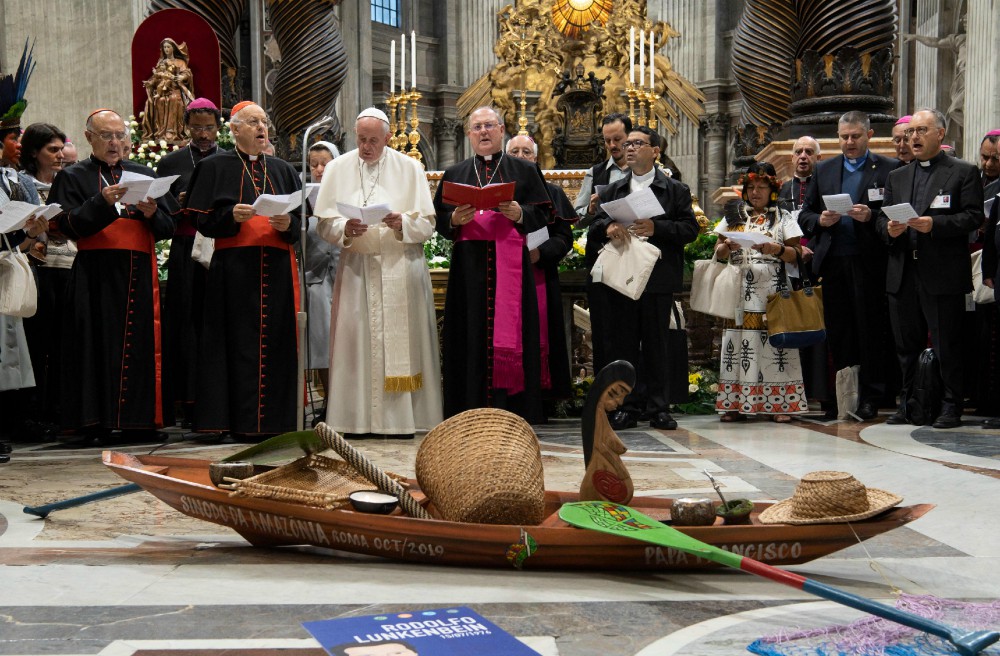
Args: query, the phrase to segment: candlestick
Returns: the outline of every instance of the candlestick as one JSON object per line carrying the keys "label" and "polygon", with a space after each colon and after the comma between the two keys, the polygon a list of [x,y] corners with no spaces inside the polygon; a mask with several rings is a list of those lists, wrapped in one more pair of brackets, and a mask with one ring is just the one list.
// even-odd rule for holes
{"label": "candlestick", "polygon": [[395,93],[395,40],[393,39],[390,43],[390,96]]}
{"label": "candlestick", "polygon": [[626,88],[629,105],[629,118],[632,124],[636,126],[635,102],[637,94],[637,90],[633,85]]}
{"label": "candlestick", "polygon": [[647,100],[649,104],[648,121],[648,127],[651,129],[656,130],[658,126],[658,122],[655,115],[655,108],[660,96],[654,91],[647,92]]}
{"label": "candlestick", "polygon": [[411,31],[411,87],[416,88],[416,58],[415,35],[415,31]]}
{"label": "candlestick", "polygon": [[644,86],[645,72],[645,59],[644,55],[645,51],[645,32],[640,30],[639,62],[639,86],[640,88]]}
{"label": "candlestick", "polygon": [[419,150],[418,145],[420,141],[419,124],[419,119],[417,107],[421,95],[414,86],[409,95],[411,103],[411,116],[410,123],[411,129],[409,136],[410,149],[407,154],[411,157],[422,162],[422,156]]}
{"label": "candlestick", "polygon": [[635,41],[635,28],[633,25],[630,29],[629,56],[630,66],[630,85],[635,85],[635,57],[634,53]]}
{"label": "candlestick", "polygon": [[405,84],[406,54],[406,45],[405,34],[401,34],[401,50],[400,73],[400,92],[403,93],[406,87]]}
{"label": "candlestick", "polygon": [[406,124],[407,109],[406,104],[408,97],[407,93],[401,90],[399,94],[399,119],[396,126],[397,130],[396,138],[397,140],[396,149],[401,152],[405,152],[407,143]]}
{"label": "candlestick", "polygon": [[649,59],[650,70],[649,73],[649,88],[652,92],[654,88],[654,74],[655,66],[654,33],[650,31],[649,44],[650,48]]}
{"label": "candlestick", "polygon": [[[388,117],[390,126],[393,126],[396,120],[396,109],[399,97],[394,93],[388,97],[387,102],[389,109]],[[397,150],[398,140],[394,130],[393,129],[392,134],[389,140],[389,147]],[[396,43],[393,39],[392,44]]]}

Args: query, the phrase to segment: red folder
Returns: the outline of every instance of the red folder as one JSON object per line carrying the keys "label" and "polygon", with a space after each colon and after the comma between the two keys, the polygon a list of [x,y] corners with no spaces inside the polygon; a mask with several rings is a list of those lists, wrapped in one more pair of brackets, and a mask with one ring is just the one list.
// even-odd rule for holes
{"label": "red folder", "polygon": [[471,205],[478,210],[483,210],[495,208],[502,202],[512,201],[514,197],[515,182],[491,184],[481,188],[476,186],[457,183],[443,180],[442,199],[445,204],[456,206],[467,204]]}

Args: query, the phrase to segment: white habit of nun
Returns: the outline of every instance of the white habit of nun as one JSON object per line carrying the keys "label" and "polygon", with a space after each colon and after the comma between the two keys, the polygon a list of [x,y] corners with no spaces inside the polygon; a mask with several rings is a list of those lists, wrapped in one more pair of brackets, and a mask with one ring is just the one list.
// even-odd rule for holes
{"label": "white habit of nun", "polygon": [[[407,434],[431,429],[443,419],[437,332],[431,284],[422,245],[434,232],[435,212],[423,168],[413,159],[387,147],[374,165],[363,163],[356,149],[333,160],[325,171],[317,199],[316,216],[320,217],[317,232],[322,238],[342,248],[334,287],[331,322],[330,373],[326,421],[335,431],[352,433]],[[370,226],[361,237],[345,237],[346,220],[337,209],[338,202],[358,207],[385,204],[403,216],[401,234],[382,223]]]}

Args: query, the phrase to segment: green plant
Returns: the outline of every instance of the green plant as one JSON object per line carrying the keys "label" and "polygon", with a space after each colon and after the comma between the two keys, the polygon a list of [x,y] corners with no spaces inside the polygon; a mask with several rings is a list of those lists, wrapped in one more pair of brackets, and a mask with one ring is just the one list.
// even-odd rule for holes
{"label": "green plant", "polygon": [[674,408],[682,413],[691,415],[698,414],[711,414],[715,412],[715,403],[718,390],[718,377],[716,372],[706,369],[697,369],[690,372],[688,378],[688,384],[689,400],[685,403],[675,404]]}
{"label": "green plant", "polygon": [[586,375],[575,377],[571,383],[571,395],[569,399],[562,400],[557,403],[556,413],[557,417],[563,418],[570,417],[579,417],[582,413],[583,408],[586,402],[587,395],[595,377]]}
{"label": "green plant", "polygon": [[445,269],[450,268],[450,263],[452,252],[453,242],[441,236],[439,233],[435,232],[431,238],[424,242],[423,246],[425,258],[429,269]]}
{"label": "green plant", "polygon": [[711,259],[717,240],[717,234],[713,231],[721,220],[720,218],[710,223],[704,232],[699,233],[695,240],[684,246],[685,270],[686,275],[691,275],[694,268],[694,262],[698,260]]}
{"label": "green plant", "polygon": [[[128,158],[135,163],[155,169],[161,158],[165,155],[178,149],[178,145],[169,143],[164,140],[144,140],[141,127],[135,117],[130,115],[128,124],[132,146]],[[139,118],[143,117],[141,112]]]}
{"label": "green plant", "polygon": [[567,254],[559,263],[559,271],[562,272],[584,269],[585,265],[585,251],[587,240],[587,228],[574,226],[572,231],[573,237],[573,242],[571,250]]}

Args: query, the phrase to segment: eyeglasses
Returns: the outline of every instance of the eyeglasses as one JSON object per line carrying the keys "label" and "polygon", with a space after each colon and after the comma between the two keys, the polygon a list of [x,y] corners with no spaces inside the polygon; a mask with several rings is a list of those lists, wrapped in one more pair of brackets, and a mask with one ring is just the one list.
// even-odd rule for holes
{"label": "eyeglasses", "polygon": [[908,141],[908,137],[904,136],[896,136],[891,138],[894,144],[907,143]]}
{"label": "eyeglasses", "polygon": [[490,131],[497,127],[498,127],[499,123],[495,122],[489,122],[485,123],[478,123],[470,126],[470,132]]}
{"label": "eyeglasses", "polygon": [[188,130],[192,133],[205,133],[207,134],[212,132],[218,130],[218,127],[214,125],[210,125],[206,126],[189,126]]}
{"label": "eyeglasses", "polygon": [[233,123],[245,125],[251,128],[255,129],[261,126],[269,126],[269,121],[265,119],[254,118],[249,120],[236,120],[232,121]]}
{"label": "eyeglasses", "polygon": [[927,135],[931,128],[927,126],[919,126],[915,128],[908,128],[904,130],[904,135],[908,138],[915,134],[922,136]]}
{"label": "eyeglasses", "polygon": [[634,140],[630,141],[624,141],[622,144],[623,148],[627,149],[631,147],[637,149],[639,149],[646,145],[650,145],[650,142],[642,140]]}
{"label": "eyeglasses", "polygon": [[102,141],[107,143],[114,140],[121,141],[126,141],[129,137],[129,132],[104,132],[98,133],[90,132],[90,134],[94,135]]}

